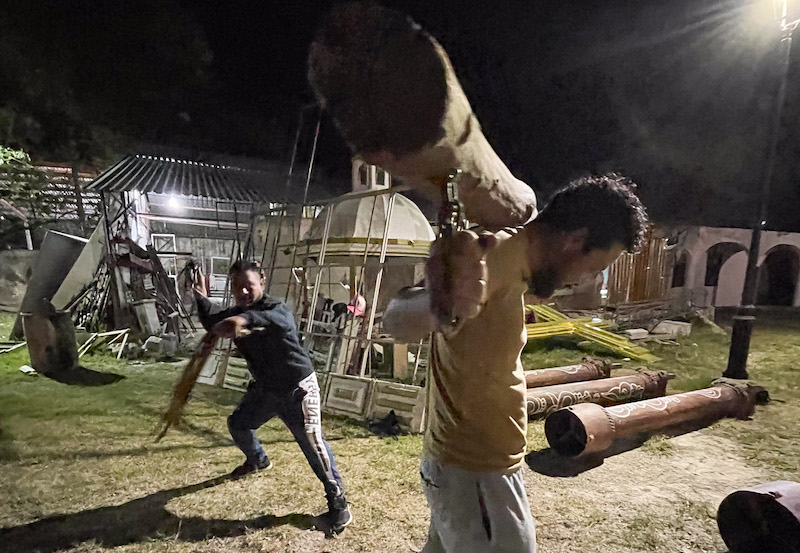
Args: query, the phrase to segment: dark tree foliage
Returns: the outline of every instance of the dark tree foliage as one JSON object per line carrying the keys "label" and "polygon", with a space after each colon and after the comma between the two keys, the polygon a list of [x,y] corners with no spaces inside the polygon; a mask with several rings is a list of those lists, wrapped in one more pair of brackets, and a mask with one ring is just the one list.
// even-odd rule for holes
{"label": "dark tree foliage", "polygon": [[40,159],[106,161],[134,143],[175,141],[203,130],[195,120],[208,100],[212,85],[208,69],[212,56],[206,45],[202,29],[174,3],[154,0],[133,2],[106,0],[102,2],[84,2],[67,0],[56,2],[29,2],[5,14],[0,20],[0,142],[22,146]]}
{"label": "dark tree foliage", "polygon": [[30,163],[30,158],[25,152],[0,145],[0,249],[14,245],[19,246],[25,244],[25,229],[33,232],[38,228],[50,222],[52,211],[52,205],[43,190],[49,183],[45,174]]}

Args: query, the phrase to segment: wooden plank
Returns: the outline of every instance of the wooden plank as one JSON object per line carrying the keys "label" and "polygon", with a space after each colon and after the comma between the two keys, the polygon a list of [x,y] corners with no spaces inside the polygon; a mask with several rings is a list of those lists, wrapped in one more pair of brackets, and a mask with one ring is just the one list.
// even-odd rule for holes
{"label": "wooden plank", "polygon": [[8,345],[4,345],[0,346],[0,354],[4,353],[8,353],[22,347],[27,345],[26,341]]}

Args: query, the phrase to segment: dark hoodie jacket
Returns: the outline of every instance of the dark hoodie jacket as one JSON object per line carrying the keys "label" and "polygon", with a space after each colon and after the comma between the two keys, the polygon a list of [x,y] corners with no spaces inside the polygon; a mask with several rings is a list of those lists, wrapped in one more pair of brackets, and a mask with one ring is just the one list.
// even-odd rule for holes
{"label": "dark hoodie jacket", "polygon": [[249,370],[260,389],[280,393],[292,391],[301,380],[313,373],[313,366],[310,358],[300,341],[293,314],[284,302],[265,296],[248,307],[236,306],[223,310],[215,306],[205,297],[195,293],[199,319],[207,331],[217,323],[228,317],[240,316],[247,320],[246,328],[253,331],[251,334],[237,338],[233,341],[248,364]]}

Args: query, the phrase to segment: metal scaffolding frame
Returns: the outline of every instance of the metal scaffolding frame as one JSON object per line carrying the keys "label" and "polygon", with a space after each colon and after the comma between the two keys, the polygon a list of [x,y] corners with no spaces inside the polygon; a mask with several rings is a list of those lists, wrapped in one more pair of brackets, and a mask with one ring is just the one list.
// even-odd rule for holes
{"label": "metal scaffolding frame", "polygon": [[[316,338],[331,340],[328,352],[324,356],[324,372],[331,371],[336,349],[345,347],[344,356],[338,364],[345,373],[357,352],[363,350],[364,354],[358,364],[358,376],[364,376],[371,373],[370,363],[372,346],[377,343],[394,344],[393,339],[379,339],[374,335],[379,302],[386,268],[390,254],[391,243],[389,235],[396,197],[405,187],[371,189],[338,197],[314,208],[326,208],[321,241],[301,240],[291,243],[276,243],[272,234],[284,226],[289,217],[296,217],[289,223],[299,228],[307,205],[291,216],[285,205],[268,211],[268,217],[277,217],[277,225],[267,219],[267,231],[262,258],[266,259],[267,249],[272,238],[272,254],[270,258],[277,261],[276,252],[289,248],[293,249],[289,265],[279,265],[273,262],[267,268],[267,280],[271,294],[276,282],[275,271],[287,271],[287,279],[284,300],[290,299],[292,285],[300,284],[295,304],[298,327],[305,346],[313,353]],[[330,327],[328,322],[315,320],[319,295],[325,286],[324,273],[336,268],[348,268],[351,272],[351,299],[365,296],[368,285],[366,272],[372,258],[377,258],[377,273],[367,311],[360,322],[351,312],[347,313],[341,333]],[[369,197],[373,198],[366,238],[360,237],[357,243],[364,239],[364,246],[358,255],[348,254],[343,262],[339,256],[333,256],[334,261],[330,263],[331,224],[336,206],[340,203]],[[377,203],[380,197],[388,195],[386,218],[382,232],[376,234],[373,222]],[[420,367],[420,351],[425,347],[425,343],[411,344],[416,347],[413,376],[416,377]],[[298,278],[295,270],[302,268],[303,279]],[[302,266],[298,266],[297,257],[302,258]],[[307,283],[313,273],[313,284]]]}

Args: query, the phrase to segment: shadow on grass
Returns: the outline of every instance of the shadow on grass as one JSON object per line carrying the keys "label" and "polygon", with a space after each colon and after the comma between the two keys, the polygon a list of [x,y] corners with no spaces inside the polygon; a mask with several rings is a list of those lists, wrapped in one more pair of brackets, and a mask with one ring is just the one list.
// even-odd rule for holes
{"label": "shadow on grass", "polygon": [[[82,451],[63,451],[43,453],[36,456],[31,460],[26,459],[21,460],[18,454],[14,460],[21,461],[20,466],[39,464],[43,461],[76,460],[93,460],[120,457],[134,457],[164,453],[180,450],[206,450],[233,447],[233,442],[229,440],[225,443],[213,443],[204,445],[190,444],[178,444],[166,446],[142,446],[122,449],[103,451],[92,450]],[[0,452],[3,450],[0,445]],[[2,452],[0,457],[2,461]]]}
{"label": "shadow on grass", "polygon": [[70,385],[90,387],[105,386],[124,380],[125,376],[116,373],[96,371],[82,366],[76,366],[50,372],[39,372],[44,376],[60,383]]}
{"label": "shadow on grass", "polygon": [[640,447],[648,438],[644,437],[636,440],[628,440],[620,441],[601,454],[573,457],[563,456],[553,449],[548,447],[537,451],[532,451],[526,455],[526,462],[533,471],[546,476],[555,477],[574,477],[602,465],[605,459]]}
{"label": "shadow on grass", "polygon": [[14,527],[0,528],[0,551],[13,551],[17,553],[52,553],[90,540],[107,547],[115,547],[162,537],[189,542],[201,541],[216,537],[232,537],[241,535],[251,529],[269,528],[288,524],[303,529],[320,528],[324,533],[329,534],[320,521],[311,515],[294,513],[282,516],[266,515],[246,520],[206,519],[198,517],[178,517],[167,510],[166,505],[171,499],[200,491],[226,482],[231,478],[226,475],[192,485],[165,490],[115,506],[97,508],[72,514],[53,516],[27,524]]}
{"label": "shadow on grass", "polygon": [[633,436],[616,440],[608,450],[595,454],[587,454],[574,457],[562,455],[550,447],[530,452],[525,457],[526,462],[533,471],[545,476],[556,477],[574,477],[602,465],[605,459],[639,448],[652,437],[656,436],[675,437],[696,431],[709,426],[719,419],[693,421],[665,428],[653,433],[643,433]]}
{"label": "shadow on grass", "polygon": [[20,457],[17,451],[12,447],[13,437],[9,432],[0,427],[0,461],[18,461]]}

